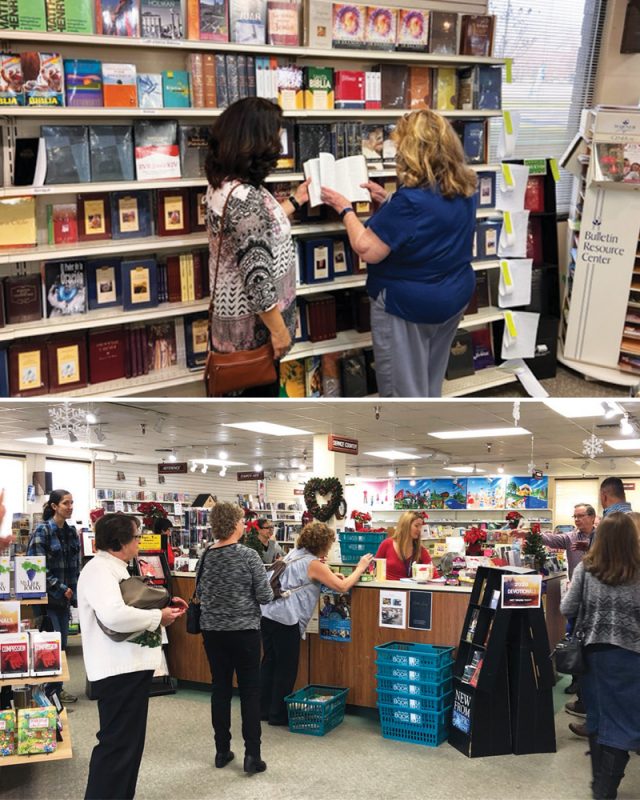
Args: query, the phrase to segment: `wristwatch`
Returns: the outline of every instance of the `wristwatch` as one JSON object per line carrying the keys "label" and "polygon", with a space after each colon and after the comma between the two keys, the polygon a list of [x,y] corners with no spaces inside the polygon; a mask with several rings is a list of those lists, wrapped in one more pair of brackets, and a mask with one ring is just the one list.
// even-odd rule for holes
{"label": "wristwatch", "polygon": [[346,207],[340,212],[339,216],[341,220],[344,220],[344,217],[350,212],[356,213],[355,212],[353,208],[354,207]]}
{"label": "wristwatch", "polygon": [[294,195],[290,195],[288,199],[295,211],[299,211],[301,207],[301,205],[296,199]]}

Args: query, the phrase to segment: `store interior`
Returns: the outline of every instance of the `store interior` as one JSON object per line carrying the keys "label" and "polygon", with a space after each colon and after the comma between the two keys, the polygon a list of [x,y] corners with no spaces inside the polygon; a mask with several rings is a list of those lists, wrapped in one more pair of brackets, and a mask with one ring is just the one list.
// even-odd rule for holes
{"label": "store interior", "polygon": [[[591,503],[600,514],[598,487],[606,476],[622,477],[630,504],[640,507],[640,403],[574,399],[570,401],[454,401],[435,404],[363,401],[334,403],[194,402],[6,403],[0,422],[3,443],[0,476],[10,517],[37,514],[45,497],[32,494],[44,473],[73,493],[78,531],[93,508],[128,511],[144,499],[165,502],[175,526],[173,537],[188,572],[173,572],[174,592],[183,592],[193,579],[189,557],[198,555],[199,526],[189,526],[189,507],[198,496],[238,502],[274,520],[275,534],[285,546],[295,538],[304,506],[303,487],[311,478],[339,477],[347,501],[346,519],[332,522],[339,531],[355,527],[352,511],[370,513],[364,528],[388,530],[398,518],[398,487],[447,478],[456,482],[516,478],[523,497],[496,509],[486,497],[481,508],[464,508],[428,508],[422,537],[439,565],[437,544],[484,522],[489,531],[487,544],[508,563],[511,537],[505,534],[507,507],[520,508],[525,529],[537,521],[543,531],[570,524],[576,503]],[[561,676],[545,695],[551,715],[550,744],[535,743],[520,753],[469,759],[445,740],[436,747],[383,738],[370,680],[371,642],[397,640],[459,645],[472,583],[458,586],[419,586],[433,597],[433,628],[428,631],[382,631],[367,601],[384,586],[382,582],[352,589],[353,639],[345,642],[327,641],[310,632],[300,670],[308,682],[348,686],[351,693],[344,722],[322,737],[300,735],[283,728],[263,727],[263,754],[269,765],[258,788],[265,797],[324,797],[328,791],[358,797],[409,797],[420,791],[432,797],[511,797],[516,790],[528,797],[584,798],[590,776],[586,742],[567,729],[576,718],[566,713],[568,676]],[[255,797],[256,787],[243,780],[239,769],[214,770],[208,687],[199,638],[180,633],[176,624],[167,648],[168,667],[177,691],[151,698],[146,748],[136,794],[141,798],[181,796],[206,798],[215,792],[230,798]],[[73,756],[50,763],[20,763],[0,772],[2,795],[8,798],[82,796],[97,724],[97,708],[86,695],[80,634],[69,637],[67,687],[80,698],[67,716]],[[552,600],[565,575],[562,550],[547,562],[546,616],[549,641],[558,637]],[[640,797],[638,758],[632,754],[620,798]],[[328,448],[329,436],[357,444],[357,453],[340,454]],[[239,701],[235,698],[233,736],[240,740]],[[532,503],[538,483],[544,482],[547,502]],[[256,431],[256,423],[287,426],[295,430]],[[393,498],[372,494],[371,487],[388,486]],[[240,481],[241,472],[265,474]],[[90,530],[83,538],[83,546],[90,547]],[[187,472],[161,475],[183,466]]]}

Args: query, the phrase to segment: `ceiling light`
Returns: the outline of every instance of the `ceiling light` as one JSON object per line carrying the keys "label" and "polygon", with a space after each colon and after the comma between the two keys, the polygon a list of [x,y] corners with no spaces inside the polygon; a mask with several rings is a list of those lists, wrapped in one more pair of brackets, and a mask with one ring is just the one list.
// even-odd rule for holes
{"label": "ceiling light", "polygon": [[219,472],[219,476],[224,478],[226,476],[227,472],[227,468],[223,466],[220,470]]}
{"label": "ceiling light", "polygon": [[460,473],[482,473],[486,470],[470,466],[452,466],[443,468],[449,471]]}
{"label": "ceiling light", "polygon": [[190,468],[190,472],[195,473],[197,469],[197,464],[194,462],[193,461]]}
{"label": "ceiling light", "polygon": [[421,456],[416,455],[394,450],[383,450],[379,451],[368,451],[363,454],[394,461],[399,460],[421,459]]}
{"label": "ceiling light", "polygon": [[410,480],[409,483],[411,487],[415,487],[416,483],[416,481],[414,480]]}
{"label": "ceiling light", "polygon": [[633,438],[635,439],[615,440],[605,440],[605,444],[613,449],[618,450],[638,450],[640,453],[640,438]]}
{"label": "ceiling light", "polygon": [[[66,448],[72,447],[75,449],[89,449],[97,447],[102,447],[103,445],[99,443],[92,443],[81,441],[70,442],[68,438],[60,438],[49,430],[49,434],[52,438],[52,445],[57,447]],[[18,439],[17,441],[42,445],[48,444],[47,435],[43,433],[35,436],[23,437]]]}
{"label": "ceiling light", "polygon": [[218,456],[220,460],[225,461],[228,459],[228,452],[224,450],[220,450]]}
{"label": "ceiling light", "polygon": [[169,454],[168,458],[169,462],[175,463],[177,460],[177,456],[174,450]]}
{"label": "ceiling light", "polygon": [[259,463],[255,463],[253,469],[257,472],[261,472],[263,469],[262,465]]}
{"label": "ceiling light", "polygon": [[96,415],[92,412],[87,412],[85,416],[85,418],[87,423],[92,425],[97,423],[97,419]]}
{"label": "ceiling light", "polygon": [[303,435],[313,433],[310,431],[262,421],[251,421],[253,422],[233,423],[222,423],[222,427],[231,427],[251,432],[277,436]]}
{"label": "ceiling light", "polygon": [[307,470],[307,466],[306,463],[303,462],[298,465],[298,469],[300,472],[304,472]]}
{"label": "ceiling light", "polygon": [[201,459],[193,459],[194,462],[198,464],[206,464],[209,466],[215,466],[219,467],[226,466],[247,466],[247,462],[239,462],[206,457]]}
{"label": "ceiling light", "polygon": [[503,465],[501,465],[497,468],[497,472],[500,474],[503,474],[505,470]]}
{"label": "ceiling light", "polygon": [[291,458],[289,464],[292,469],[296,469],[298,466],[298,460],[295,458]]}
{"label": "ceiling light", "polygon": [[388,470],[388,473],[387,473],[389,477],[393,477],[395,475],[395,471],[393,470]]}
{"label": "ceiling light", "polygon": [[47,429],[46,436],[46,444],[49,446],[53,446],[54,442],[53,438],[49,429]]}
{"label": "ceiling light", "polygon": [[605,419],[611,419],[616,416],[624,413],[622,408],[616,403],[612,401],[603,401],[602,404]]}
{"label": "ceiling light", "polygon": [[94,431],[94,433],[95,437],[98,442],[102,442],[104,441],[106,437],[103,430],[101,425],[99,425]]}
{"label": "ceiling light", "polygon": [[631,423],[629,419],[629,414],[625,413],[620,421],[620,432],[626,436],[634,434],[634,427]]}
{"label": "ceiling light", "polygon": [[202,474],[206,474],[208,470],[208,465],[207,463],[203,463],[202,465],[202,469],[201,470]]}
{"label": "ceiling light", "polygon": [[110,462],[111,464],[115,464],[118,460],[118,456],[115,452],[111,454]]}
{"label": "ceiling light", "polygon": [[586,460],[582,463],[581,468],[584,472],[585,471],[589,468],[590,465],[588,460]]}
{"label": "ceiling light", "polygon": [[452,440],[461,439],[482,438],[488,436],[504,436],[531,435],[530,431],[521,427],[506,427],[504,428],[490,428],[432,432],[427,435],[435,438]]}
{"label": "ceiling light", "polygon": [[277,477],[278,480],[285,480],[285,474],[282,472],[278,472],[276,477]]}
{"label": "ceiling light", "polygon": [[72,429],[68,431],[68,435],[69,441],[72,443],[76,443],[78,440],[78,438]]}
{"label": "ceiling light", "polygon": [[595,398],[562,398],[550,399],[542,400],[546,406],[557,413],[567,418],[599,417],[603,415],[603,402]]}

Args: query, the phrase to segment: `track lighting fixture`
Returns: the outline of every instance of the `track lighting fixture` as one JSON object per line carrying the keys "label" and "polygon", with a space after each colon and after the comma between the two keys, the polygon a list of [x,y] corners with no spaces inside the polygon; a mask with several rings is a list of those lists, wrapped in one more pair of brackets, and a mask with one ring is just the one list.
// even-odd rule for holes
{"label": "track lighting fixture", "polygon": [[177,461],[177,456],[175,452],[175,450],[172,450],[168,457],[169,462],[174,463]]}
{"label": "track lighting fixture", "polygon": [[202,469],[201,470],[202,474],[206,474],[208,470],[208,466],[206,463],[202,465]]}
{"label": "track lighting fixture", "polygon": [[70,443],[75,443],[79,440],[73,430],[69,430],[68,432],[68,436]]}
{"label": "track lighting fixture", "polygon": [[620,422],[620,432],[624,435],[631,435],[634,431],[634,427],[629,418],[628,413],[625,413],[622,418]]}

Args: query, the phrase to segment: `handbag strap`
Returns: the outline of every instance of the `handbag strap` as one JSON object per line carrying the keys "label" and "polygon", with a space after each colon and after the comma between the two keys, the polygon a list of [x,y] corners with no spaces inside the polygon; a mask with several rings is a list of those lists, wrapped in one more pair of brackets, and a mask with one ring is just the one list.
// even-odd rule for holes
{"label": "handbag strap", "polygon": [[198,567],[194,589],[191,599],[191,603],[197,599],[197,592],[205,561],[206,556],[209,551],[213,545],[209,545],[205,550],[202,555]]}
{"label": "handbag strap", "polygon": [[212,322],[214,303],[216,292],[219,269],[220,258],[222,246],[224,223],[228,205],[234,190],[245,183],[239,181],[229,192],[225,200],[221,214],[220,223],[220,227],[218,235],[218,244],[214,276],[214,282],[208,310],[208,329],[209,345],[211,338]]}

